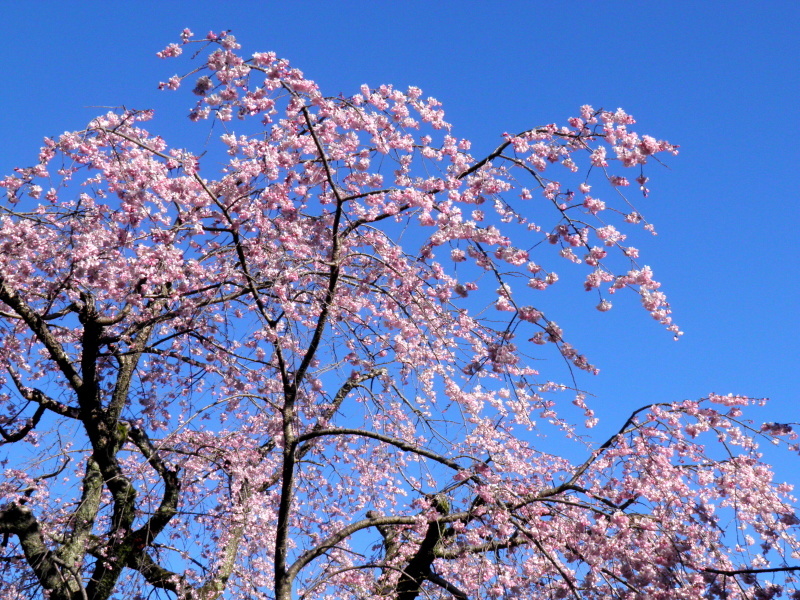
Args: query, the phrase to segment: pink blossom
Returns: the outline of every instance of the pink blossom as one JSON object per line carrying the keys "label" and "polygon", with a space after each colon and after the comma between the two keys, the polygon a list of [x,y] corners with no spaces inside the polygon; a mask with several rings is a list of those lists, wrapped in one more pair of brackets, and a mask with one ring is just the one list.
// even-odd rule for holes
{"label": "pink blossom", "polygon": [[593,214],[596,214],[601,211],[605,210],[606,206],[605,202],[590,196],[586,196],[583,202],[583,206]]}
{"label": "pink blossom", "polygon": [[602,312],[606,312],[608,311],[613,307],[612,303],[604,299],[597,305],[596,309]]}
{"label": "pink blossom", "polygon": [[159,58],[167,58],[180,56],[182,52],[182,48],[176,43],[171,43],[163,50],[156,53]]}
{"label": "pink blossom", "polygon": [[591,155],[591,161],[592,165],[599,167],[604,167],[609,165],[606,161],[606,151],[605,147],[601,146],[593,151]]}

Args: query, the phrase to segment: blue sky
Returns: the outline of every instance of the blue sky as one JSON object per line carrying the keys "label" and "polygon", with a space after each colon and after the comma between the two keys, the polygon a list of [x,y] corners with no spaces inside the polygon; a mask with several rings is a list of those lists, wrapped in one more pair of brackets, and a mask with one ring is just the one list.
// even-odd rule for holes
{"label": "blue sky", "polygon": [[[179,145],[200,130],[182,117],[193,100],[185,92],[168,95],[155,87],[185,65],[153,56],[187,26],[197,33],[231,28],[247,52],[274,50],[319,82],[326,94],[356,93],[360,84],[416,85],[441,100],[458,137],[472,138],[475,156],[496,146],[500,135],[551,122],[562,123],[583,104],[625,109],[637,118],[640,130],[681,145],[681,154],[664,169],[650,169],[652,196],[636,204],[661,234],[639,242],[643,259],[663,282],[685,336],[677,343],[628,297],[605,315],[593,310],[597,299],[584,296],[578,283],[562,299],[555,318],[603,373],[580,383],[597,396],[592,403],[601,419],[600,433],[612,431],[634,406],[728,392],[773,398],[756,419],[800,422],[800,285],[800,257],[796,229],[800,216],[800,151],[795,137],[800,99],[800,3],[795,1],[529,2],[117,2],[5,2],[1,9],[4,42],[0,51],[6,75],[2,100],[0,174],[34,162],[42,137],[80,128],[104,107],[157,108],[157,120],[150,128]],[[780,474],[800,483],[798,457],[786,457]]]}

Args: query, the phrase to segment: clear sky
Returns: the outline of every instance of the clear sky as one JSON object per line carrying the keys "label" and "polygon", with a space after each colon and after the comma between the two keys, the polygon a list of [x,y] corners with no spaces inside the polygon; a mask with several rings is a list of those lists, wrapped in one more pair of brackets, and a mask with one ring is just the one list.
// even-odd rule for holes
{"label": "clear sky", "polygon": [[[600,433],[612,431],[632,408],[651,402],[697,398],[710,392],[772,397],[772,403],[757,419],[800,422],[800,257],[797,228],[800,217],[800,147],[795,139],[800,113],[800,4],[797,0],[620,2],[458,1],[129,2],[2,2],[3,43],[0,52],[5,73],[0,121],[0,174],[34,162],[42,137],[81,128],[104,107],[156,108],[159,116],[150,128],[180,146],[189,131],[199,131],[182,117],[193,100],[185,91],[168,95],[155,85],[175,73],[178,63],[153,56],[187,26],[198,34],[230,28],[248,52],[274,50],[320,83],[325,94],[356,93],[360,84],[416,85],[441,100],[457,136],[473,139],[475,156],[498,145],[499,135],[550,122],[562,123],[583,104],[614,109],[620,105],[639,120],[637,130],[681,145],[681,155],[669,161],[670,169],[650,168],[652,196],[636,204],[661,234],[636,244],[665,287],[685,336],[677,343],[628,296],[606,315],[595,311],[596,297],[584,297],[579,284],[562,297],[555,318],[573,341],[603,372],[580,383],[598,397],[592,403],[601,419]],[[800,458],[786,457],[780,475],[800,483]]]}

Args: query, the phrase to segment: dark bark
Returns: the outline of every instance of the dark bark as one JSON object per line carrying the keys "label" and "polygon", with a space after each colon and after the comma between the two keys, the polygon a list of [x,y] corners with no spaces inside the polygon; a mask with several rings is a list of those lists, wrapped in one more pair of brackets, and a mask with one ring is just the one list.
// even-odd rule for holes
{"label": "dark bark", "polygon": [[[49,594],[50,600],[107,600],[113,592],[124,568],[134,568],[155,586],[176,591],[174,574],[159,568],[147,554],[147,550],[176,513],[180,492],[178,473],[165,464],[144,432],[132,428],[120,419],[140,357],[156,323],[136,330],[125,355],[112,352],[117,358],[113,392],[105,405],[101,389],[102,374],[99,370],[101,351],[110,339],[103,336],[105,328],[120,319],[100,316],[91,295],[83,293],[81,306],[71,305],[70,311],[77,312],[82,328],[80,358],[74,362],[51,330],[47,319],[38,314],[19,293],[0,279],[0,300],[12,308],[45,348],[73,392],[77,408],[54,400],[39,390],[27,388],[9,365],[8,372],[23,398],[39,405],[33,416],[23,427],[12,432],[0,431],[3,442],[22,440],[38,424],[47,409],[61,416],[80,420],[91,445],[91,455],[87,458],[80,498],[61,539],[46,539],[34,514],[22,501],[9,503],[0,509],[0,534],[17,536],[27,562],[38,582]],[[161,478],[164,490],[159,507],[142,526],[134,530],[137,494],[134,485],[121,468],[117,454],[126,443],[133,443]],[[92,532],[100,506],[100,499],[104,488],[110,492],[112,499],[111,525],[102,542]],[[156,298],[148,307],[156,313],[163,309],[163,302]],[[94,562],[91,575],[84,589],[85,564]]]}
{"label": "dark bark", "polygon": [[[379,585],[379,593],[391,596],[397,600],[414,600],[421,594],[423,582],[428,581],[442,588],[458,600],[468,600],[467,595],[457,587],[434,572],[432,566],[437,557],[436,550],[446,532],[444,523],[437,519],[429,522],[425,535],[416,552],[402,569],[400,577],[393,591]],[[379,523],[376,526],[384,539],[384,563],[389,564],[398,553],[400,545],[409,542],[400,538],[396,526]],[[449,513],[449,502],[443,494],[432,497],[433,507],[443,517]],[[370,512],[367,517],[373,519],[380,519],[376,513]],[[384,570],[384,577],[389,571]]]}

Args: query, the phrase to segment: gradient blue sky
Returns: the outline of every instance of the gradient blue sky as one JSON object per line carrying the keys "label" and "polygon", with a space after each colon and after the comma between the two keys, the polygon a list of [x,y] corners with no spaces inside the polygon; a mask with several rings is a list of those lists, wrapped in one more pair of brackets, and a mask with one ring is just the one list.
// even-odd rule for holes
{"label": "gradient blue sky", "polygon": [[[187,27],[198,33],[231,29],[248,52],[274,50],[319,82],[326,94],[355,93],[361,83],[415,85],[441,100],[458,136],[473,139],[475,156],[497,145],[500,134],[550,122],[563,122],[583,104],[625,109],[638,119],[638,129],[681,145],[681,156],[669,161],[670,169],[650,169],[652,195],[637,206],[661,233],[640,243],[644,263],[651,265],[664,284],[685,337],[677,343],[639,308],[633,295],[603,315],[576,285],[555,316],[578,347],[602,370],[601,376],[580,382],[598,397],[592,402],[601,418],[600,433],[613,430],[632,408],[648,403],[700,397],[710,392],[772,397],[771,406],[756,415],[758,420],[800,421],[800,325],[800,264],[797,225],[800,220],[800,150],[796,139],[800,103],[800,1],[523,2],[379,2],[116,2],[71,2],[3,2],[0,12],[3,24],[2,62],[6,73],[0,121],[0,174],[34,162],[42,137],[81,128],[105,106],[156,107],[159,116],[151,128],[180,146],[191,127],[183,117],[193,100],[185,92],[169,95],[156,91],[156,84],[187,64],[159,60],[153,55]],[[800,483],[799,458],[785,455],[780,474]]]}

